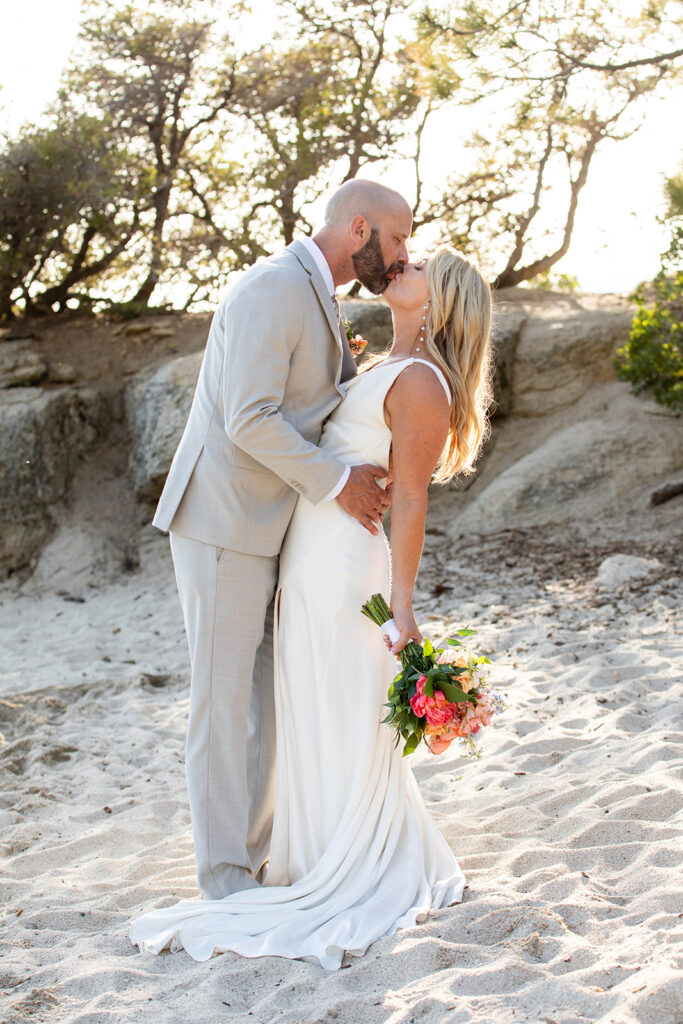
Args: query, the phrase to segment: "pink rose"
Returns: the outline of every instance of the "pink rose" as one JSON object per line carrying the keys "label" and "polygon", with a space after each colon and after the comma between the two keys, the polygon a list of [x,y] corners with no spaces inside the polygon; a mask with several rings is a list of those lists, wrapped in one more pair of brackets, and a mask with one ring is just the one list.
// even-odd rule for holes
{"label": "pink rose", "polygon": [[418,717],[425,717],[429,698],[424,695],[416,695],[409,700],[414,714]]}
{"label": "pink rose", "polygon": [[442,691],[438,690],[430,697],[423,692],[428,678],[423,675],[418,678],[416,685],[416,693],[410,700],[412,711],[419,717],[426,717],[428,724],[435,727],[442,726],[453,718],[455,706],[447,701]]}
{"label": "pink rose", "polygon": [[426,676],[422,675],[418,679],[416,684],[417,692],[410,700],[411,707],[416,716],[421,717],[425,716],[426,709],[429,698],[424,693],[424,687],[427,680]]}
{"label": "pink rose", "polygon": [[453,718],[454,705],[448,702],[441,691],[435,691],[434,696],[428,704],[425,713],[428,724],[432,726],[440,726],[445,724]]}

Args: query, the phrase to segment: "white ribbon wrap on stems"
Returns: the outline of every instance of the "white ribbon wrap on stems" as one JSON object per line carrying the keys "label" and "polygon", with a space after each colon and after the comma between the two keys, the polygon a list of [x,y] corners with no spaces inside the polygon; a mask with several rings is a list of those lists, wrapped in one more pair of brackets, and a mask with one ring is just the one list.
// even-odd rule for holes
{"label": "white ribbon wrap on stems", "polygon": [[382,624],[381,629],[384,635],[388,635],[389,638],[392,644],[396,643],[400,637],[400,632],[393,619],[393,617]]}

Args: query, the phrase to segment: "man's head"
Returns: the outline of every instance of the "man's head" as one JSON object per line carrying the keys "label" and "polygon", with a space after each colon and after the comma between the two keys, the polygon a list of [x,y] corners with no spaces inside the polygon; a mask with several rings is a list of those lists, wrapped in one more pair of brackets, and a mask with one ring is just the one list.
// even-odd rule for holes
{"label": "man's head", "polygon": [[408,261],[406,241],[412,231],[412,210],[399,193],[382,185],[361,179],[354,179],[347,182],[336,191],[328,202],[325,214],[325,226],[316,237],[331,265],[336,263],[335,283],[340,284],[354,276],[373,293],[379,294]]}

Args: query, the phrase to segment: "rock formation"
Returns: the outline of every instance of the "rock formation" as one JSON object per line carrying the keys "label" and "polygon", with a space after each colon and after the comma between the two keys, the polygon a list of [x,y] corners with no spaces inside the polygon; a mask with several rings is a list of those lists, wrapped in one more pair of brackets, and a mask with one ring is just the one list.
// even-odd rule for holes
{"label": "rock formation", "polygon": [[[627,338],[632,312],[623,298],[604,296],[568,296],[519,289],[498,294],[494,331],[496,355],[495,408],[492,435],[475,476],[437,493],[439,502],[448,502],[448,531],[454,536],[591,517],[641,494],[646,503],[650,491],[678,474],[683,466],[683,419],[659,407],[648,396],[633,397],[627,385],[613,380],[612,353]],[[0,562],[2,572],[30,563],[50,532],[60,502],[68,492],[78,460],[106,431],[111,398],[80,388],[54,386],[55,382],[72,379],[73,366],[50,365],[24,341],[0,345],[1,414],[0,470],[2,535]],[[125,416],[129,447],[129,473],[138,501],[151,504],[158,498],[189,412],[203,352],[188,355],[167,357],[133,374],[125,386]],[[354,329],[368,340],[373,351],[384,350],[392,335],[389,309],[374,300],[352,300],[342,306]],[[30,383],[40,378],[46,388],[7,386]],[[175,326],[170,320],[161,326],[166,334]],[[131,326],[120,328],[127,340]]]}
{"label": "rock formation", "polygon": [[[649,497],[649,487],[683,464],[683,419],[665,412],[650,399],[629,394],[627,385],[614,382],[595,389],[590,401],[579,402],[569,410],[576,415],[539,421],[532,450],[516,459],[511,452],[507,467],[484,463],[478,481],[467,493],[467,506],[453,519],[453,534],[490,533],[509,528],[580,519],[587,520],[640,492]],[[515,424],[504,422],[496,428],[503,433],[514,430]],[[603,396],[602,408],[596,408],[598,393]]]}
{"label": "rock formation", "polygon": [[109,423],[109,406],[101,395],[89,389],[61,388],[47,391],[34,387],[14,388],[0,391],[0,575],[30,563],[48,536],[57,514],[58,504],[65,496],[81,457],[105,432]]}
{"label": "rock formation", "polygon": [[130,470],[132,474],[136,493],[142,501],[152,501],[158,498],[188,416],[202,359],[202,351],[174,359],[154,369],[143,371],[132,380],[127,390],[126,405],[131,438]]}

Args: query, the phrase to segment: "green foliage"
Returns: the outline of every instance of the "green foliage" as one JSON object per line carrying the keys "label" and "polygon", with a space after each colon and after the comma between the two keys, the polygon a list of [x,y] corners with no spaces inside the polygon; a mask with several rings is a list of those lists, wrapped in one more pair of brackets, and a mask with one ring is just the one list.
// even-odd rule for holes
{"label": "green foliage", "polygon": [[27,127],[17,140],[10,140],[0,154],[0,318],[9,318],[16,309],[31,312],[54,303],[64,305],[73,287],[96,277],[116,258],[122,244],[127,244],[135,230],[136,216],[127,167],[133,164],[130,156],[111,133],[106,121],[83,114],[65,116],[56,111],[54,125],[46,128]]}
{"label": "green foliage", "polygon": [[552,273],[549,269],[524,282],[527,287],[560,292],[573,293],[579,289],[579,282],[577,277],[572,275],[561,273]]}
{"label": "green foliage", "polygon": [[653,281],[653,294],[648,295],[646,287],[642,284],[632,297],[638,307],[627,344],[616,353],[615,366],[620,379],[631,382],[636,393],[648,389],[659,403],[673,409],[683,408],[683,174],[667,180],[665,187],[670,205],[671,242],[667,251],[662,257],[661,269]]}
{"label": "green foliage", "polygon": [[642,287],[633,295],[638,307],[627,344],[618,351],[615,364],[619,378],[632,383],[634,392],[650,390],[657,402],[671,408],[683,408],[683,270],[679,269],[671,274],[661,271],[654,280],[654,302],[648,299]]}

